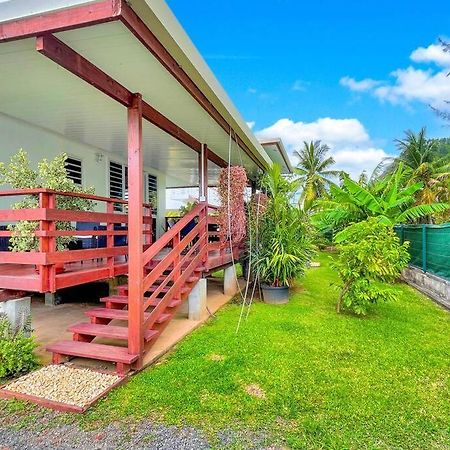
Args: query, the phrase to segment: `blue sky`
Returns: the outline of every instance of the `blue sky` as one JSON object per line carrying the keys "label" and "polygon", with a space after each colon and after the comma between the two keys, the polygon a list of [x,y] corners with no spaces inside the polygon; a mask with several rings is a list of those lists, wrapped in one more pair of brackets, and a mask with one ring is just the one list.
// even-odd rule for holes
{"label": "blue sky", "polygon": [[299,147],[303,139],[321,139],[332,147],[332,153],[340,167],[355,175],[364,169],[370,170],[383,155],[396,153],[394,139],[402,137],[403,131],[409,128],[417,130],[426,125],[430,137],[450,136],[450,129],[443,124],[427,105],[440,105],[444,99],[450,99],[450,78],[444,77],[450,70],[450,54],[445,54],[436,43],[439,36],[450,36],[450,1],[339,1],[252,0],[242,1],[168,0],[169,5],[240,111],[245,120],[252,123],[254,132],[264,137],[282,137],[289,151]]}

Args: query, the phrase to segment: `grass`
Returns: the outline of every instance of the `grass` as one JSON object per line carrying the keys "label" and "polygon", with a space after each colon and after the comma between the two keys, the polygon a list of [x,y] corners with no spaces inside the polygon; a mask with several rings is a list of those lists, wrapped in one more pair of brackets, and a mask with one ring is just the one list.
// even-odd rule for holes
{"label": "grass", "polygon": [[[240,305],[229,305],[220,312],[217,318],[190,335],[161,363],[136,375],[127,384],[116,390],[80,419],[87,426],[106,424],[114,421],[127,422],[149,418],[169,424],[193,425],[214,436],[218,431],[230,429],[242,430],[244,434],[263,433],[269,441],[300,449],[450,449],[450,314],[403,283],[396,286],[401,296],[398,302],[378,305],[365,319],[335,312],[336,290],[329,284],[335,281],[335,275],[329,266],[330,256],[323,253],[320,257],[322,267],[310,269],[300,282],[288,305],[276,306],[255,303],[247,320],[243,322],[239,334],[235,332],[240,310]],[[20,405],[12,403],[8,408],[20,410]]]}
{"label": "grass", "polygon": [[193,333],[162,363],[139,374],[89,413],[83,420],[107,422],[128,418],[139,419],[151,417],[173,424],[190,424],[211,432],[229,428],[266,431],[273,439],[281,439],[292,448],[448,449],[450,440],[450,315],[406,285],[399,284],[400,302],[378,305],[366,318],[335,314],[334,308],[337,292],[330,285],[336,278],[329,266],[330,256],[324,254],[319,257],[323,267],[310,269],[288,305],[279,307],[256,303],[237,335],[235,331],[240,309],[239,305],[230,305],[220,312],[217,320]]}

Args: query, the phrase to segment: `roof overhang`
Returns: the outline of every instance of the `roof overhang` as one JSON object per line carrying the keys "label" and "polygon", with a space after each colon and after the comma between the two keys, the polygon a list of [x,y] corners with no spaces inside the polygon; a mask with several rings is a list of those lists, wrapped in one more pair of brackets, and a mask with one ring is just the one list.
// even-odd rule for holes
{"label": "roof overhang", "polygon": [[[271,162],[266,153],[233,105],[169,9],[163,1],[134,0],[126,3],[120,0],[108,0],[91,2],[72,0],[34,1],[10,0],[0,4],[0,49],[0,112],[107,151],[124,153],[126,146],[126,122],[123,108],[104,96],[83,80],[78,79],[37,53],[35,37],[50,31],[61,41],[133,92],[140,92],[149,104],[200,142],[205,143],[223,160],[227,161],[231,146],[231,164],[244,165],[252,174],[268,166]],[[147,164],[168,174],[170,185],[192,185],[197,176],[197,157],[184,143],[147,123],[144,135]],[[153,52],[138,35],[146,28],[156,40],[151,42],[161,53]],[[91,12],[82,16],[79,11]]]}
{"label": "roof overhang", "polygon": [[272,161],[280,165],[283,173],[288,174],[293,173],[293,167],[281,139],[273,139],[269,140],[260,140],[260,143]]}

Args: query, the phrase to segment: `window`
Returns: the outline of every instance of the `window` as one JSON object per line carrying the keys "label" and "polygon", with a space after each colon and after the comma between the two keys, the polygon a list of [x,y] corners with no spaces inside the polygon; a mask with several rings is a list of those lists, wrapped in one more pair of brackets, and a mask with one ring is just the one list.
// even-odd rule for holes
{"label": "window", "polygon": [[149,174],[147,174],[147,202],[152,204],[152,212],[153,214],[157,214],[158,193],[157,186],[157,177],[153,175]]}
{"label": "window", "polygon": [[[110,161],[109,166],[109,194],[111,198],[123,199],[128,200],[128,167],[122,164]],[[120,204],[116,204],[114,208],[117,211],[122,211],[124,206]]]}
{"label": "window", "polygon": [[68,178],[78,185],[82,185],[82,161],[71,157],[66,158],[65,166]]}

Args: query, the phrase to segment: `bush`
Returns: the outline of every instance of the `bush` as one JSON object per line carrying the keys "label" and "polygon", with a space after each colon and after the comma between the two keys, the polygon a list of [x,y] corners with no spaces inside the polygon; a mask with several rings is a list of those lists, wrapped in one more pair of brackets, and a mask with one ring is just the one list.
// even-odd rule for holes
{"label": "bush", "polygon": [[296,278],[304,274],[307,262],[314,256],[314,247],[311,242],[310,233],[307,217],[298,207],[294,206],[293,198],[298,187],[298,183],[284,177],[281,173],[280,165],[274,164],[261,180],[262,187],[266,190],[268,198],[263,201],[262,210],[250,222],[252,257],[254,261],[254,271],[260,282],[275,287],[291,286]]}
{"label": "bush", "polygon": [[[27,152],[21,150],[11,157],[9,164],[0,163],[0,186],[6,185],[14,189],[37,189],[42,188],[65,192],[94,194],[93,188],[84,189],[68,178],[66,167],[67,154],[63,153],[51,160],[44,159],[39,162],[36,169],[32,168]],[[16,252],[39,250],[39,240],[35,235],[40,222],[27,220],[8,225],[8,230],[13,232],[10,241],[10,250]],[[92,211],[95,205],[93,201],[84,198],[65,196],[56,196],[56,208],[64,210]],[[39,207],[39,199],[37,195],[28,195],[12,205],[12,209],[34,209]],[[63,250],[76,239],[72,236],[57,236],[56,245],[58,251]],[[71,222],[58,221],[55,228],[59,231],[73,231],[74,227]]]}
{"label": "bush", "polygon": [[379,301],[396,300],[397,292],[384,283],[393,283],[400,276],[402,269],[406,267],[409,261],[408,246],[407,242],[401,245],[399,239],[391,227],[381,223],[374,218],[371,219],[355,224],[345,230],[345,240],[337,247],[339,255],[334,267],[338,272],[341,279],[340,287],[341,291],[337,305],[337,312],[341,311],[342,305],[357,314],[366,314],[369,307]]}
{"label": "bush", "polygon": [[33,369],[38,365],[36,356],[33,352],[37,345],[32,336],[27,336],[30,331],[30,323],[29,319],[16,329],[13,328],[7,317],[3,315],[0,318],[0,379],[28,372]]}

